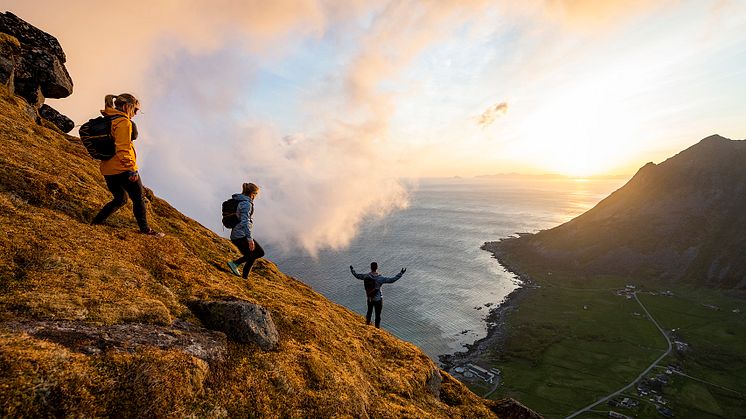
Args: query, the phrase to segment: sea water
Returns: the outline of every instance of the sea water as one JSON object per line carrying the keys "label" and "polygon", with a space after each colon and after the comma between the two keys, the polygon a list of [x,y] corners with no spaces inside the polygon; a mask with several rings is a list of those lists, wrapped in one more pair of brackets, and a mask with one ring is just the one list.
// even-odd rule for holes
{"label": "sea water", "polygon": [[381,327],[399,337],[416,345],[435,360],[441,355],[463,350],[463,346],[487,335],[485,318],[491,308],[501,303],[508,294],[519,285],[513,275],[508,272],[487,252],[480,249],[484,242],[497,240],[522,232],[535,232],[561,224],[588,210],[627,180],[621,178],[582,180],[559,178],[504,177],[424,179],[409,187],[409,207],[390,214],[384,218],[365,220],[354,240],[343,250],[323,250],[316,256],[297,254],[273,255],[273,259],[283,272],[300,279],[331,300],[364,315],[367,307],[362,281],[356,279],[348,272],[351,264],[360,273],[368,273],[371,260],[378,262],[380,275],[393,276],[403,267],[407,268],[406,274],[394,284],[385,284],[382,289],[384,299]]}

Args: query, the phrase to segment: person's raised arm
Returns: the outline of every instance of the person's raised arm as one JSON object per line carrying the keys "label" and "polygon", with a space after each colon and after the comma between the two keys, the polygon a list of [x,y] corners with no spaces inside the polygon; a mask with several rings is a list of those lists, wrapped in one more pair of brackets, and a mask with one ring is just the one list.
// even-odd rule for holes
{"label": "person's raised arm", "polygon": [[402,277],[405,272],[406,272],[406,268],[402,268],[402,269],[399,273],[392,277],[382,277],[378,279],[382,283],[391,283],[395,282]]}
{"label": "person's raised arm", "polygon": [[353,266],[351,264],[350,266],[350,270],[353,276],[358,279],[364,279],[364,275],[362,274],[357,274],[355,271]]}

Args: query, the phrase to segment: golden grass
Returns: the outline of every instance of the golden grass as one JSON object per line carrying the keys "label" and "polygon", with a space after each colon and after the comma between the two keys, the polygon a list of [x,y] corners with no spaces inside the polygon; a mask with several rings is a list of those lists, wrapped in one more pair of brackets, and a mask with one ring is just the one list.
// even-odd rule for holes
{"label": "golden grass", "polygon": [[[97,167],[77,139],[32,123],[18,99],[0,91],[0,221],[3,233],[0,237],[0,410],[0,416],[73,416],[170,417],[174,416],[323,417],[494,417],[482,400],[446,374],[442,400],[428,392],[426,382],[435,367],[432,361],[414,346],[364,324],[363,318],[329,301],[304,284],[283,274],[272,262],[260,259],[247,282],[223,269],[225,261],[237,255],[231,243],[183,215],[148,190],[150,216],[154,227],[168,235],[161,240],[139,234],[129,205],[111,217],[105,226],[89,226],[89,220],[110,197]],[[94,324],[143,323],[169,325],[175,318],[200,324],[185,305],[192,299],[235,297],[259,304],[269,309],[280,334],[279,350],[265,353],[253,345],[229,343],[227,360],[221,365],[209,365],[180,351],[154,349],[128,353],[111,350],[95,356],[70,352],[67,348],[2,327],[4,321],[42,319],[79,321]]]}

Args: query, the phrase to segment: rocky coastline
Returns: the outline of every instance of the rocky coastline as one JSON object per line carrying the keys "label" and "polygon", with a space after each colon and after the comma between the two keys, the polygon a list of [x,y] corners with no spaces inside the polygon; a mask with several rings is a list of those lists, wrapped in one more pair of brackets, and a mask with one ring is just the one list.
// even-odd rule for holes
{"label": "rocky coastline", "polygon": [[480,249],[490,252],[506,270],[514,275],[520,281],[520,285],[509,294],[505,298],[501,303],[491,308],[485,320],[488,326],[487,335],[471,344],[465,345],[466,351],[442,355],[438,358],[442,368],[462,381],[469,382],[480,377],[468,377],[459,373],[457,369],[469,364],[488,367],[490,359],[494,357],[494,353],[500,350],[505,338],[505,323],[508,317],[520,304],[529,292],[537,287],[530,277],[509,263],[506,258],[506,244],[517,238],[509,238],[491,242],[485,242]]}

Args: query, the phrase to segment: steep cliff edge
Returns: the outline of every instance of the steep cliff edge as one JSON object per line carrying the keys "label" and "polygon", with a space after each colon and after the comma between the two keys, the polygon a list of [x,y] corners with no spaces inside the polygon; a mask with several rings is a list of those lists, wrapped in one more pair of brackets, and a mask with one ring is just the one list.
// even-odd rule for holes
{"label": "steep cliff edge", "polygon": [[[74,415],[79,416],[254,416],[327,417],[331,416],[490,417],[498,406],[480,398],[441,371],[419,349],[388,334],[366,326],[359,315],[330,302],[299,281],[281,273],[270,261],[260,260],[248,282],[234,276],[222,267],[227,258],[236,254],[230,243],[182,214],[149,192],[149,208],[155,228],[168,234],[163,240],[138,234],[130,210],[124,208],[104,226],[89,226],[90,217],[110,198],[95,162],[88,157],[78,139],[39,125],[25,111],[23,100],[0,88],[0,224],[3,228],[0,237],[0,416]],[[278,348],[266,352],[256,345],[233,342],[222,333],[206,330],[186,305],[195,300],[218,300],[232,298],[259,304],[269,310],[279,333]]]}
{"label": "steep cliff edge", "polygon": [[746,289],[746,160],[746,141],[735,141],[713,135],[659,164],[648,163],[625,185],[587,212],[568,222],[552,229],[499,242],[486,244],[486,248],[505,255],[521,253],[525,263],[543,264],[549,270],[562,270],[582,275],[605,274],[675,282],[730,289]]}
{"label": "steep cliff edge", "polygon": [[237,253],[231,244],[146,190],[151,226],[168,234],[161,239],[138,233],[129,203],[100,227],[89,225],[94,214],[111,198],[95,161],[89,157],[78,138],[62,134],[72,128],[72,121],[43,105],[44,97],[63,97],[72,93],[72,81],[64,67],[65,55],[56,39],[8,12],[0,15],[0,240],[0,417],[399,417],[468,418],[479,417],[534,418],[538,416],[512,399],[493,401],[480,398],[440,369],[416,347],[367,325],[359,315],[329,301],[295,278],[286,276],[269,260],[259,259],[248,281],[233,276],[223,264]]}

